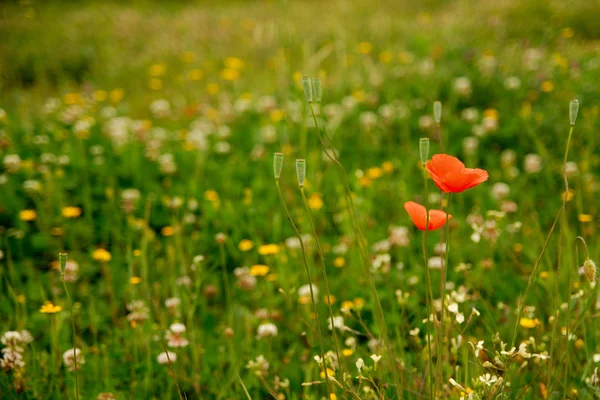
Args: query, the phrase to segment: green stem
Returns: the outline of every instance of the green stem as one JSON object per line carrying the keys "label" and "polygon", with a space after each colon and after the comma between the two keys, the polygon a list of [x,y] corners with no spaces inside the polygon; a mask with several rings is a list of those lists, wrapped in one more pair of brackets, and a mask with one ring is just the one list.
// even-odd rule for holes
{"label": "green stem", "polygon": [[61,279],[68,301],[70,305],[70,313],[72,329],[73,345],[74,366],[75,380],[76,400],[80,399],[79,398],[78,374],[77,361],[76,351],[77,347],[76,338],[76,332],[74,314],[73,309],[73,305],[66,283],[64,278],[67,258],[67,254],[64,253],[59,254],[61,273]]}
{"label": "green stem", "polygon": [[300,233],[289,212],[284,200],[279,180],[277,178],[275,181],[280,201],[289,222],[295,232],[300,244],[303,261],[308,278],[312,304],[317,322],[317,329],[320,345],[320,354],[323,364],[323,368],[326,381],[326,385],[328,394],[328,398],[332,398],[331,393],[330,381],[328,376],[327,367],[325,363],[325,358],[324,343],[321,324],[316,305],[313,288],[312,280],[306,256],[304,244]]}
{"label": "green stem", "polygon": [[445,293],[447,273],[449,258],[449,205],[450,193],[447,193],[446,202],[446,226],[445,259],[442,265],[441,276],[441,283],[440,292],[441,304],[440,325],[438,339],[439,346],[438,350],[437,365],[438,384],[441,384],[442,380],[442,371],[443,355],[442,351],[443,345],[443,336],[445,333],[444,325],[445,303]]}
{"label": "green stem", "polygon": [[330,319],[334,341],[334,345],[338,362],[342,377],[344,374],[342,364],[342,360],[340,356],[339,347],[336,329],[334,324],[334,320],[333,311],[331,303],[331,297],[328,280],[327,276],[326,267],[324,256],[317,233],[308,204],[303,187],[300,187],[300,189],[304,205],[308,215],[319,255],[320,260],[322,265],[322,269],[326,290],[327,299],[328,299],[327,303],[329,311]]}
{"label": "green stem", "polygon": [[[428,200],[429,196],[428,189],[428,180],[426,174],[423,173],[425,192],[426,225],[426,228],[423,232],[423,243],[424,265],[426,272],[428,290],[426,293],[427,311],[428,313],[426,326],[428,353],[428,380],[430,388],[430,398],[433,399],[433,381],[432,377],[433,367],[431,344],[431,316],[435,315],[433,308],[433,295],[430,271],[428,265],[428,245],[429,219],[429,204]],[[423,169],[426,167],[423,163]],[[435,324],[435,316],[433,322]]]}

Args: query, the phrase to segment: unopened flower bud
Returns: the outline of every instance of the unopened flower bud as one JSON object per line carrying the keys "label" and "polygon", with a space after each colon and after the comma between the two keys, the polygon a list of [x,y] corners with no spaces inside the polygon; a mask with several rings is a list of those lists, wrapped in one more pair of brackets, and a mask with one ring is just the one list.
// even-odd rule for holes
{"label": "unopened flower bud", "polygon": [[309,103],[312,103],[313,99],[313,93],[312,82],[310,77],[306,76],[302,78],[302,83],[305,95],[306,98]]}
{"label": "unopened flower bud", "polygon": [[299,186],[302,187],[304,186],[306,171],[306,163],[304,159],[297,159],[296,162],[296,169],[298,181]]}
{"label": "unopened flower bud", "polygon": [[322,82],[320,78],[315,78],[313,81],[313,91],[316,103],[321,103],[322,97]]}
{"label": "unopened flower bud", "polygon": [[278,152],[274,154],[274,176],[277,181],[280,177],[283,165],[284,155],[283,153]]}
{"label": "unopened flower bud", "polygon": [[59,262],[61,273],[62,274],[64,274],[66,269],[67,257],[67,253],[59,253]]}
{"label": "unopened flower bud", "polygon": [[433,105],[433,111],[434,119],[437,124],[440,124],[442,115],[442,105],[440,101],[435,101]]}
{"label": "unopened flower bud", "polygon": [[579,107],[579,101],[575,99],[570,101],[569,111],[570,125],[574,127],[576,121]]}
{"label": "unopened flower bud", "polygon": [[428,157],[430,142],[429,138],[421,138],[419,144],[420,157],[421,161],[422,164],[426,164]]}
{"label": "unopened flower bud", "polygon": [[596,276],[597,268],[595,264],[590,258],[586,259],[583,265],[583,272],[587,279],[591,282],[595,282],[596,278]]}

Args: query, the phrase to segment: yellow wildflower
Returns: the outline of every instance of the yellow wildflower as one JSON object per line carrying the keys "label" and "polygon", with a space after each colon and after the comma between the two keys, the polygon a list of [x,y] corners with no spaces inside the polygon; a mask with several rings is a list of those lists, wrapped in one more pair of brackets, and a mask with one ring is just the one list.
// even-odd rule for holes
{"label": "yellow wildflower", "polygon": [[581,222],[591,222],[592,220],[592,215],[588,214],[579,214],[578,219]]}
{"label": "yellow wildflower", "polygon": [[547,80],[543,82],[541,86],[541,90],[546,93],[552,92],[554,89],[554,85],[551,81]]}
{"label": "yellow wildflower", "polygon": [[266,265],[257,264],[250,267],[250,274],[253,276],[266,276],[269,272],[269,267]]}
{"label": "yellow wildflower", "polygon": [[173,236],[175,233],[175,228],[171,226],[166,226],[161,229],[161,234],[166,237]]}
{"label": "yellow wildflower", "polygon": [[316,210],[322,209],[323,205],[323,201],[321,198],[320,194],[315,193],[311,195],[308,199],[308,204],[309,208]]}
{"label": "yellow wildflower", "polygon": [[24,221],[32,221],[36,219],[37,215],[36,211],[31,209],[27,209],[20,212],[19,213],[19,218]]}
{"label": "yellow wildflower", "polygon": [[94,98],[96,102],[103,102],[107,100],[108,96],[108,92],[104,90],[96,90],[94,93]]}
{"label": "yellow wildflower", "polygon": [[219,93],[220,89],[219,85],[215,83],[209,83],[207,86],[207,90],[208,94],[213,95],[217,95],[215,94]]}
{"label": "yellow wildflower", "polygon": [[382,164],[382,168],[385,173],[392,173],[394,169],[394,166],[392,162],[388,161],[387,161]]}
{"label": "yellow wildflower", "polygon": [[353,354],[354,352],[354,350],[350,349],[343,349],[342,351],[342,355],[346,357],[347,357]]}
{"label": "yellow wildflower", "polygon": [[384,51],[379,54],[379,61],[386,64],[391,62],[393,58],[393,56],[391,52],[387,51]]}
{"label": "yellow wildflower", "polygon": [[372,167],[367,170],[367,176],[371,179],[377,179],[381,177],[383,173],[381,168],[377,167]]}
{"label": "yellow wildflower", "polygon": [[264,255],[274,255],[278,253],[279,251],[279,246],[276,244],[267,244],[259,246],[258,250],[259,254]]}
{"label": "yellow wildflower", "polygon": [[116,89],[111,90],[110,95],[111,101],[114,103],[118,103],[123,99],[125,94],[124,90],[120,88],[116,88]]}
{"label": "yellow wildflower", "polygon": [[[329,377],[333,377],[335,376],[335,372],[332,369],[328,368],[327,369],[327,376]],[[321,379],[325,379],[325,371],[322,370],[320,374],[321,378]]]}
{"label": "yellow wildflower", "polygon": [[278,122],[284,119],[285,115],[285,113],[283,110],[279,109],[275,109],[271,111],[270,111],[269,115],[272,122]]}
{"label": "yellow wildflower", "polygon": [[228,81],[234,81],[240,78],[240,72],[238,71],[239,70],[226,68],[220,71],[220,75],[221,79]]}
{"label": "yellow wildflower", "polygon": [[345,260],[343,257],[339,256],[334,259],[333,265],[338,268],[341,268],[345,266]]}
{"label": "yellow wildflower", "polygon": [[195,81],[201,80],[203,76],[203,72],[199,69],[193,69],[188,72],[188,76],[190,80]]}
{"label": "yellow wildflower", "polygon": [[244,66],[244,61],[239,58],[235,57],[227,57],[224,61],[224,65],[228,68],[230,69],[239,70],[243,68]]}
{"label": "yellow wildflower", "polygon": [[238,247],[241,251],[247,251],[251,250],[254,246],[253,242],[251,240],[247,239],[243,239],[239,242]]}
{"label": "yellow wildflower", "polygon": [[112,259],[111,253],[104,249],[103,248],[99,248],[94,251],[92,255],[93,259],[97,261],[104,262],[108,262]]}
{"label": "yellow wildflower", "polygon": [[62,216],[66,218],[76,218],[82,215],[82,209],[79,207],[71,206],[67,206],[62,209]]}
{"label": "yellow wildflower", "polygon": [[520,323],[521,326],[528,329],[534,328],[539,324],[539,320],[537,319],[525,318],[521,318]]}
{"label": "yellow wildflower", "polygon": [[136,276],[132,276],[129,280],[130,284],[135,285],[140,284],[142,280],[141,278]]}
{"label": "yellow wildflower", "polygon": [[158,77],[164,75],[166,68],[164,64],[155,64],[151,66],[149,70],[149,75],[153,77]]}
{"label": "yellow wildflower", "polygon": [[52,304],[53,303],[49,301],[45,301],[47,302],[41,307],[40,312],[43,313],[48,314],[52,314],[60,312],[63,308],[61,306]]}
{"label": "yellow wildflower", "polygon": [[360,42],[357,46],[357,52],[360,54],[370,54],[372,50],[372,44],[368,42]]}
{"label": "yellow wildflower", "polygon": [[163,82],[161,79],[155,78],[153,78],[149,80],[149,84],[148,85],[151,90],[157,91],[162,89],[163,87]]}
{"label": "yellow wildflower", "polygon": [[362,309],[362,306],[363,308],[365,302],[364,299],[360,298],[355,298],[353,301],[356,308],[358,309]]}
{"label": "yellow wildflower", "polygon": [[335,304],[336,300],[335,296],[331,295],[327,296],[325,296],[324,299],[325,304],[329,304],[330,305]]}

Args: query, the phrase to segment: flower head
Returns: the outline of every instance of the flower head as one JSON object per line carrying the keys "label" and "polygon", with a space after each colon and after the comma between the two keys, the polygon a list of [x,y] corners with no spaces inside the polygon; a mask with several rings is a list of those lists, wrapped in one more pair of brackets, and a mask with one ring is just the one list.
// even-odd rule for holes
{"label": "flower head", "polygon": [[429,210],[429,224],[427,228],[427,213],[425,207],[415,202],[409,201],[404,204],[404,207],[416,227],[421,230],[435,230],[440,228],[446,223],[446,219],[451,219],[453,215],[448,215],[444,212],[440,210]]}
{"label": "flower head", "polygon": [[433,156],[431,160],[427,162],[426,167],[437,187],[447,193],[458,193],[482,183],[488,179],[488,175],[487,171],[480,169],[474,169],[466,168],[464,164],[457,158],[446,154],[438,154]]}

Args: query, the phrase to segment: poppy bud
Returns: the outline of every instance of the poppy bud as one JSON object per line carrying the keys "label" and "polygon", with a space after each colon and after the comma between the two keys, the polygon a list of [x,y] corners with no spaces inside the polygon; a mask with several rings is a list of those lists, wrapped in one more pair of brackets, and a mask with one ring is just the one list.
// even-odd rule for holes
{"label": "poppy bud", "polygon": [[306,98],[309,103],[312,103],[313,99],[313,95],[312,82],[310,77],[306,76],[302,78],[302,83],[305,95]]}
{"label": "poppy bud", "polygon": [[442,112],[442,105],[440,101],[435,101],[433,105],[433,109],[434,119],[437,124],[440,124],[441,120]]}
{"label": "poppy bud", "polygon": [[59,262],[60,266],[61,274],[64,274],[66,269],[67,255],[67,253],[59,253]]}
{"label": "poppy bud", "polygon": [[306,163],[304,159],[297,159],[296,162],[296,169],[298,180],[299,187],[303,188],[305,179],[306,171]]}
{"label": "poppy bud", "polygon": [[426,164],[428,157],[430,142],[429,138],[421,138],[419,143],[419,147],[421,163],[424,165]]}
{"label": "poppy bud", "polygon": [[583,265],[583,272],[587,279],[591,282],[595,282],[596,278],[596,273],[597,269],[595,263],[590,258],[586,259]]}
{"label": "poppy bud", "polygon": [[278,152],[274,154],[274,173],[275,179],[279,180],[283,165],[284,155],[283,153]]}
{"label": "poppy bud", "polygon": [[320,78],[315,78],[313,81],[313,92],[315,99],[316,102],[320,104],[322,99],[322,82]]}
{"label": "poppy bud", "polygon": [[575,99],[570,101],[569,111],[570,125],[574,127],[577,116],[579,107],[579,101]]}

